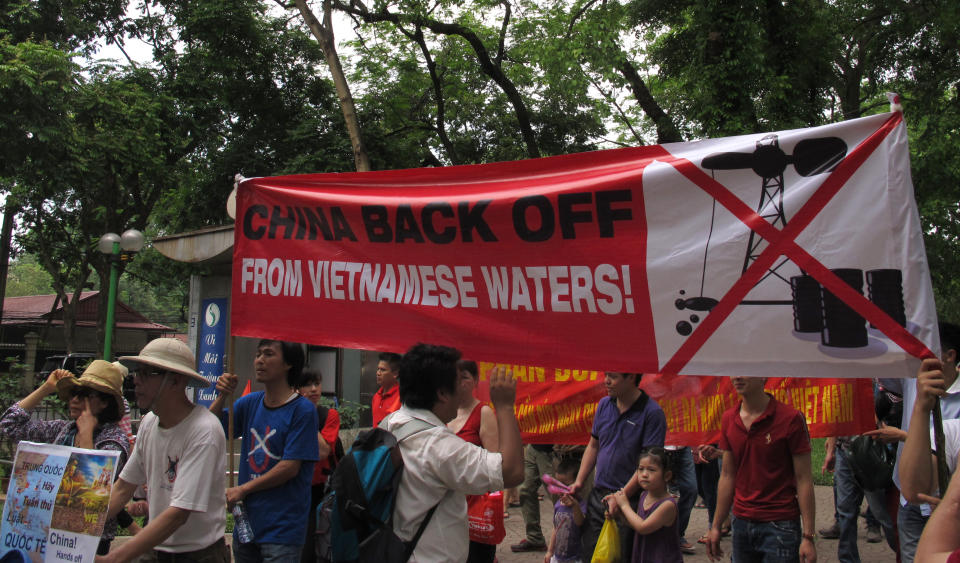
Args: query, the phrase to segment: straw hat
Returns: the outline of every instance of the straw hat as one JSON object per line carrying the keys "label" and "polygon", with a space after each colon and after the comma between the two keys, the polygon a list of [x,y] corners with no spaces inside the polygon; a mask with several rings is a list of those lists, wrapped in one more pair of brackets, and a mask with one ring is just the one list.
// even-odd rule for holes
{"label": "straw hat", "polygon": [[56,386],[58,395],[63,401],[69,401],[77,387],[84,387],[113,396],[116,400],[118,405],[122,404],[122,385],[123,377],[120,372],[112,363],[102,360],[93,360],[87,367],[79,378],[67,377],[58,381]]}
{"label": "straw hat", "polygon": [[164,370],[189,376],[188,385],[195,387],[210,387],[210,382],[195,370],[196,361],[194,356],[187,345],[175,338],[157,338],[146,345],[137,356],[123,356],[119,358],[120,362],[133,369],[139,364],[146,365]]}

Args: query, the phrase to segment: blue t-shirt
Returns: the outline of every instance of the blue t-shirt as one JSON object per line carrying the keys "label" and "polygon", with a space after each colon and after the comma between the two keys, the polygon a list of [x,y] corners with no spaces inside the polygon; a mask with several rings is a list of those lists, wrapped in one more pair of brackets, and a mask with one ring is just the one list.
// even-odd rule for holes
{"label": "blue t-shirt", "polygon": [[296,477],[277,487],[253,493],[244,498],[244,503],[257,543],[304,544],[311,496],[311,481],[314,462],[319,459],[319,447],[316,429],[318,425],[316,407],[301,395],[279,407],[271,408],[264,406],[263,391],[249,394],[238,399],[234,405],[234,425],[235,437],[242,437],[239,467],[239,485],[264,475],[281,460],[302,460],[301,466]]}
{"label": "blue t-shirt", "polygon": [[636,471],[640,453],[644,448],[652,446],[663,446],[666,432],[666,420],[663,411],[655,401],[642,392],[640,396],[624,413],[620,413],[615,400],[605,396],[599,401],[594,420],[591,436],[598,440],[599,446],[595,468],[595,486],[610,490],[622,488]]}

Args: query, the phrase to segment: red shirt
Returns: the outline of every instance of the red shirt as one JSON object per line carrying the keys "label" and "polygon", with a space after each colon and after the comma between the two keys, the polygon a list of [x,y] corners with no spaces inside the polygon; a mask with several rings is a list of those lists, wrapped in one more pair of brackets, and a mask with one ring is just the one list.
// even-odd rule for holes
{"label": "red shirt", "polygon": [[332,466],[331,458],[334,454],[334,450],[340,427],[340,419],[339,414],[333,407],[327,410],[326,420],[319,422],[319,434],[331,448],[331,454],[315,463],[312,484],[316,485],[327,482]]}
{"label": "red shirt", "polygon": [[399,409],[401,405],[399,395],[399,385],[395,384],[389,389],[385,391],[382,387],[375,393],[372,399],[372,408],[373,426],[377,427],[382,419],[391,413]]}
{"label": "red shirt", "polygon": [[719,449],[731,452],[737,464],[733,510],[735,516],[750,520],[764,522],[792,520],[800,517],[796,483],[792,456],[811,452],[810,440],[804,417],[800,412],[770,396],[770,401],[766,409],[753,423],[749,431],[745,427],[740,416],[740,404],[725,412],[722,419],[722,429]]}

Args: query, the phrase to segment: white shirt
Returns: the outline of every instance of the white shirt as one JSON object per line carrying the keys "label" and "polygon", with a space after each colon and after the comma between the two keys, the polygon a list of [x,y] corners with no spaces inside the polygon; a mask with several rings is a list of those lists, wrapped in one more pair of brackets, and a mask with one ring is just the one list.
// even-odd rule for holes
{"label": "white shirt", "polygon": [[150,519],[155,520],[169,505],[191,511],[188,520],[154,549],[178,554],[206,548],[224,536],[226,519],[225,484],[226,463],[225,458],[225,436],[219,419],[202,406],[195,406],[192,412],[174,427],[166,429],[159,427],[157,415],[149,413],[142,420],[135,448],[119,477],[127,482],[138,485],[146,483]]}
{"label": "white shirt", "polygon": [[437,508],[419,541],[410,562],[466,562],[469,546],[466,494],[480,494],[503,489],[502,458],[500,454],[487,451],[462,439],[445,426],[432,411],[402,407],[383,421],[387,430],[393,432],[406,422],[416,418],[435,426],[410,436],[399,444],[404,460],[404,469],[396,499],[393,527],[396,534],[406,542],[412,539],[428,511],[436,504]]}
{"label": "white shirt", "polygon": [[[960,419],[960,376],[947,391],[945,396],[941,398],[941,411],[944,424],[945,436],[947,433],[947,424],[948,420]],[[903,414],[901,430],[908,431],[917,392],[915,378],[904,382],[903,389]],[[903,446],[902,442],[898,444],[897,459],[893,475],[893,480],[896,486],[900,489],[899,470],[899,464]],[[930,506],[926,504],[920,504],[921,513],[926,516],[930,515],[932,511]],[[947,446],[948,463],[956,463],[957,454],[949,455],[950,450]],[[901,506],[908,504],[906,499],[901,494],[900,499]],[[950,440],[948,436],[944,441],[949,445]],[[933,425],[931,416],[930,421],[931,432]],[[930,446],[935,447],[933,439]]]}
{"label": "white shirt", "polygon": [[[957,466],[957,459],[960,454],[960,419],[949,419],[943,420],[944,442],[944,448],[948,470],[951,475],[955,473]],[[935,450],[936,447],[933,427],[931,428],[930,439],[931,449]]]}

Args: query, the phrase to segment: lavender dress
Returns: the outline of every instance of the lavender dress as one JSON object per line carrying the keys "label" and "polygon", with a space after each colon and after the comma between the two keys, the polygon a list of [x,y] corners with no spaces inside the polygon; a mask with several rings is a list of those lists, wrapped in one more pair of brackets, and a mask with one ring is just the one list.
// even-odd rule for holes
{"label": "lavender dress", "polygon": [[[683,563],[683,558],[680,549],[680,542],[677,518],[675,518],[673,523],[647,535],[635,534],[631,563]],[[644,491],[641,495],[637,504],[636,511],[640,517],[646,519],[663,503],[668,502],[677,503],[676,499],[670,496],[652,505],[648,511],[642,507],[648,492]]]}

